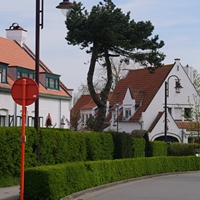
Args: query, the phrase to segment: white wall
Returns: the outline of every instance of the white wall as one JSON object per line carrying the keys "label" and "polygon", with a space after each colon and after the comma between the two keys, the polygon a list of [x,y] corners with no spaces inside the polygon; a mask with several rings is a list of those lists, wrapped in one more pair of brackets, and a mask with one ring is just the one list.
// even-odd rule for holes
{"label": "white wall", "polygon": [[[40,127],[45,127],[46,118],[49,112],[52,119],[52,124],[57,126],[54,127],[57,128],[61,128],[61,127],[65,128],[69,128],[67,121],[67,120],[70,121],[70,101],[58,99],[40,97],[39,100],[39,117],[43,117],[43,122]],[[16,104],[9,93],[0,93],[0,111],[7,110],[7,115],[10,115],[21,116],[21,112],[22,108],[21,105]],[[27,120],[29,115],[30,116],[34,117],[35,113],[35,105],[34,103],[28,106],[27,107]],[[62,127],[60,123],[63,116],[64,116],[65,120],[65,125],[63,126]],[[20,125],[15,122],[14,126],[15,125]],[[8,118],[5,120],[8,121]]]}

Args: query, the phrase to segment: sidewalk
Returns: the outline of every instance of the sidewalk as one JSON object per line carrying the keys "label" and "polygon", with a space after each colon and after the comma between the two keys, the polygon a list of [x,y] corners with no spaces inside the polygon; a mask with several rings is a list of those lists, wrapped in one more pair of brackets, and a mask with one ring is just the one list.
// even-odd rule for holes
{"label": "sidewalk", "polygon": [[19,198],[19,186],[11,186],[13,187],[1,188],[0,189],[0,200],[18,200]]}

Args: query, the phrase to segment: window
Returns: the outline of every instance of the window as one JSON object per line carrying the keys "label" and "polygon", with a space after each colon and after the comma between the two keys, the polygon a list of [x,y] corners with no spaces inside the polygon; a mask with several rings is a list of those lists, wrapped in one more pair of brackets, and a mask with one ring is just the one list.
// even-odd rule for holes
{"label": "window", "polygon": [[5,121],[6,117],[1,115],[0,116],[0,126],[5,126]]}
{"label": "window", "polygon": [[9,126],[14,126],[14,115],[9,115]]}
{"label": "window", "polygon": [[22,126],[22,117],[21,116],[17,116],[16,119],[17,126]]}
{"label": "window", "polygon": [[125,112],[125,118],[129,118],[131,115],[131,109],[126,109]]}
{"label": "window", "polygon": [[59,76],[57,75],[51,74],[47,74],[46,77],[46,88],[52,89],[59,90]]}
{"label": "window", "polygon": [[23,77],[28,77],[33,79],[34,77],[34,71],[32,70],[21,68],[18,67],[17,70],[17,79]]}
{"label": "window", "polygon": [[172,108],[170,107],[168,107],[168,111],[170,114],[171,116],[172,114]]}
{"label": "window", "polygon": [[189,118],[191,118],[191,108],[184,108],[184,117],[188,119]]}
{"label": "window", "polygon": [[84,115],[83,113],[81,118],[83,119],[81,120],[84,125]]}
{"label": "window", "polygon": [[3,67],[0,66],[0,83],[7,83],[7,68]]}
{"label": "window", "polygon": [[[26,123],[27,123],[27,126],[32,127],[34,127],[35,118],[31,116],[28,116],[28,119]],[[43,117],[39,117],[39,127],[43,127]]]}

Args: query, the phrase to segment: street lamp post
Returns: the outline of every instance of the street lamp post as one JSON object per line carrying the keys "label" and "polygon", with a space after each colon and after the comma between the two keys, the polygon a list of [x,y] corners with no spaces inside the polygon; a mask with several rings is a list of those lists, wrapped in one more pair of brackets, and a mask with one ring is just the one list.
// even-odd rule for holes
{"label": "street lamp post", "polygon": [[117,117],[116,115],[117,119],[117,134],[118,132],[118,121],[119,123],[118,119],[119,109],[119,104],[116,104],[117,110]]}
{"label": "street lamp post", "polygon": [[167,99],[169,96],[169,80],[171,77],[175,77],[177,80],[175,85],[175,89],[177,93],[180,93],[180,90],[182,87],[180,83],[180,79],[175,75],[171,75],[167,80],[166,82],[165,80],[165,113],[164,126],[164,130],[165,142],[167,142],[167,128],[168,130],[167,125]]}
{"label": "street lamp post", "polygon": [[[43,14],[44,0],[36,0],[36,20],[35,35],[36,39],[35,37],[35,80],[39,88],[39,67],[40,43],[40,26],[42,30],[43,28]],[[59,3],[59,4],[56,8],[64,10],[63,13],[67,13],[67,10],[71,10],[72,6],[73,8],[73,3],[69,2],[69,0],[63,0],[63,2]],[[38,98],[35,103],[35,115],[34,126],[37,131],[38,131],[39,123],[39,98]]]}

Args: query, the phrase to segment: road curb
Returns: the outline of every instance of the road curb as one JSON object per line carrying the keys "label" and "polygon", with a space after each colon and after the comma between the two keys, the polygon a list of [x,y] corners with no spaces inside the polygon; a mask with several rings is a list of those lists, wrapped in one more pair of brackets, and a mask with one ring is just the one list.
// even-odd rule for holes
{"label": "road curb", "polygon": [[148,179],[161,176],[174,175],[190,173],[195,173],[200,172],[200,170],[196,170],[198,171],[192,171],[176,172],[166,173],[151,175],[138,177],[125,180],[122,180],[117,182],[109,183],[104,185],[98,186],[91,188],[80,191],[67,196],[60,199],[61,200],[74,200],[74,199],[89,193],[95,192],[107,188],[115,186],[126,183],[130,182],[135,181],[141,180]]}

